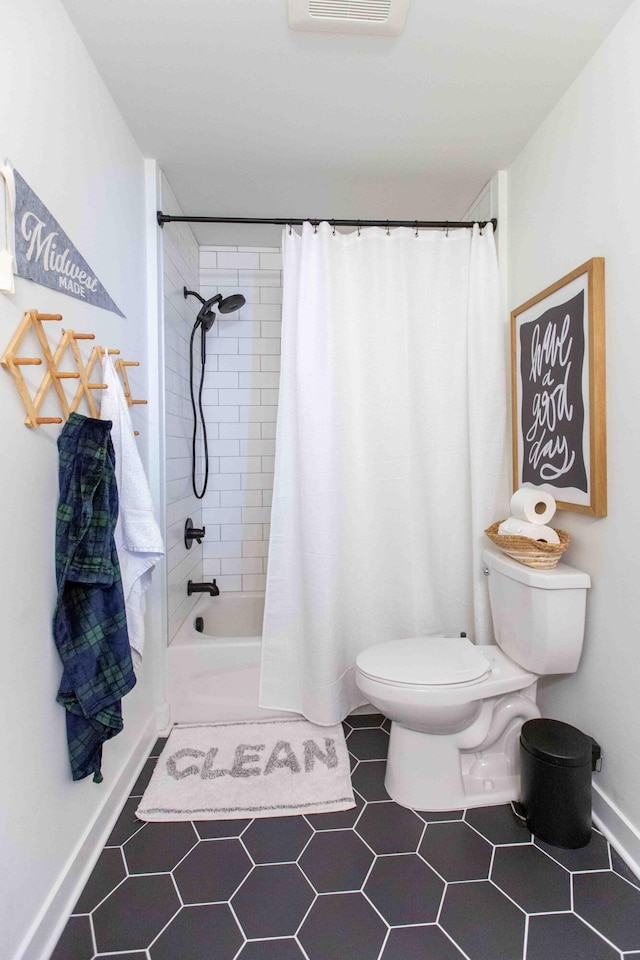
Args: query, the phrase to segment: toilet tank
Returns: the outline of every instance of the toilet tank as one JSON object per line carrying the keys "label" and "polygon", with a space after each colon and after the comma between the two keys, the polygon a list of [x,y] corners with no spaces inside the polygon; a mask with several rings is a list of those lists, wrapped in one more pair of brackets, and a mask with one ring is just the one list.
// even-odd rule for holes
{"label": "toilet tank", "polygon": [[483,551],[496,642],[510,658],[529,671],[540,675],[576,672],[582,649],[585,623],[586,593],[591,584],[589,575],[562,563],[551,569],[541,570],[528,567],[510,558],[497,548],[488,547]]}

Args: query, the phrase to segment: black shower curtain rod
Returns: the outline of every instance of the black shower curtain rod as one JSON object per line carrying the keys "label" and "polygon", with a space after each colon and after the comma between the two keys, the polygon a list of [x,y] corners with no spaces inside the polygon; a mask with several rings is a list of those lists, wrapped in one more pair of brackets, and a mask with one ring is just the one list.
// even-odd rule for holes
{"label": "black shower curtain rod", "polygon": [[407,227],[415,229],[468,229],[473,227],[476,222],[481,228],[490,223],[497,229],[497,218],[487,221],[464,221],[378,220],[335,219],[327,218],[320,219],[312,218],[246,218],[170,215],[157,210],[157,222],[161,228],[166,223],[174,222],[236,224],[259,224],[288,226],[301,225],[305,222],[309,222],[313,225],[317,225],[321,222],[327,222],[334,227],[348,226],[364,228],[373,226],[386,228]]}

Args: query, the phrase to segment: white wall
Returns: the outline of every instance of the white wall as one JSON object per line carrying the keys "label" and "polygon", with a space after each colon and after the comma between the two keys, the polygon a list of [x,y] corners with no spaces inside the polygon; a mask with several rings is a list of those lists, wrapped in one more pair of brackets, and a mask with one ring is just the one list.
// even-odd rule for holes
{"label": "white wall", "polygon": [[[46,920],[70,907],[59,887],[73,858],[106,810],[116,782],[129,776],[153,733],[154,637],[148,638],[148,653],[135,690],[123,700],[125,731],[104,747],[103,784],[71,781],[66,747],[64,710],[54,701],[62,669],[50,630],[55,600],[54,539],[58,487],[57,426],[24,427],[24,414],[13,379],[0,370],[0,470],[2,546],[0,556],[3,662],[0,698],[3,709],[3,777],[0,847],[2,956],[38,960],[46,950],[29,936],[55,892],[61,900]],[[96,343],[122,349],[122,357],[141,361],[141,367],[130,370],[134,395],[146,398],[148,369],[145,234],[145,162],[58,0],[0,0],[0,157],[9,157],[60,223],[125,314],[125,319],[19,278],[15,295],[0,294],[0,353],[4,349],[26,309],[63,313],[63,327],[96,334]],[[151,442],[148,407],[137,407],[134,412],[145,459]]]}
{"label": "white wall", "polygon": [[[184,544],[185,521],[190,517],[195,527],[202,526],[202,503],[193,493],[191,474],[193,416],[189,394],[189,339],[199,304],[195,298],[184,299],[183,288],[199,291],[199,251],[197,242],[188,224],[171,222],[162,229],[164,289],[165,388],[166,478],[167,514],[166,518],[167,562],[168,637],[170,641],[200,595],[187,596],[187,580],[201,581],[203,575],[201,546],[194,541],[189,551]],[[162,180],[162,208],[165,213],[181,215],[182,211],[164,174]],[[199,368],[199,336],[194,341],[196,368]],[[200,490],[201,458],[197,458],[197,483]]]}
{"label": "white wall", "polygon": [[203,404],[210,438],[210,484],[203,503],[203,521],[206,527],[204,546],[204,573],[207,579],[215,576],[221,591],[264,590],[268,548],[273,481],[280,361],[282,294],[282,259],[279,247],[235,246],[200,247],[200,280],[202,297],[209,298],[219,292],[224,296],[242,292],[247,302],[237,313],[219,316],[208,336],[208,350]]}
{"label": "white wall", "polygon": [[606,297],[609,515],[601,520],[562,512],[556,523],[574,537],[566,560],[590,573],[594,584],[588,598],[588,618],[583,657],[577,675],[543,683],[540,701],[545,714],[574,724],[600,740],[605,761],[596,783],[631,828],[640,829],[640,727],[637,714],[640,679],[638,631],[640,612],[637,481],[640,470],[640,443],[637,421],[640,399],[637,359],[640,349],[637,280],[640,258],[640,96],[640,1],[636,1],[509,169],[509,298],[511,310],[594,255],[606,258]]}

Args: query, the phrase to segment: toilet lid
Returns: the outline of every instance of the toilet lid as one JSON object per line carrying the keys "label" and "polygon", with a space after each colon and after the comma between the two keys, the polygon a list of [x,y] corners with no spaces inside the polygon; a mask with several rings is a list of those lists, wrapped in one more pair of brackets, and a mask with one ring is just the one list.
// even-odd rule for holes
{"label": "toilet lid", "polygon": [[460,637],[416,637],[385,642],[367,649],[357,656],[357,666],[360,671],[374,679],[400,684],[415,685],[438,685],[468,683],[484,676],[491,668],[491,664],[469,639]]}

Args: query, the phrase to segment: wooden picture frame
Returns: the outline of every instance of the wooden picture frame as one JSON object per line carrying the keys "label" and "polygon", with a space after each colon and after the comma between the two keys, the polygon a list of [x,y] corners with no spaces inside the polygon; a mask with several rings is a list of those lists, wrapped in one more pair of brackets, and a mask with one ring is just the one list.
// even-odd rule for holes
{"label": "wooden picture frame", "polygon": [[599,517],[607,516],[605,358],[604,258],[593,258],[511,312],[513,477],[514,490],[522,486],[530,486],[544,490],[554,496],[559,508]]}

